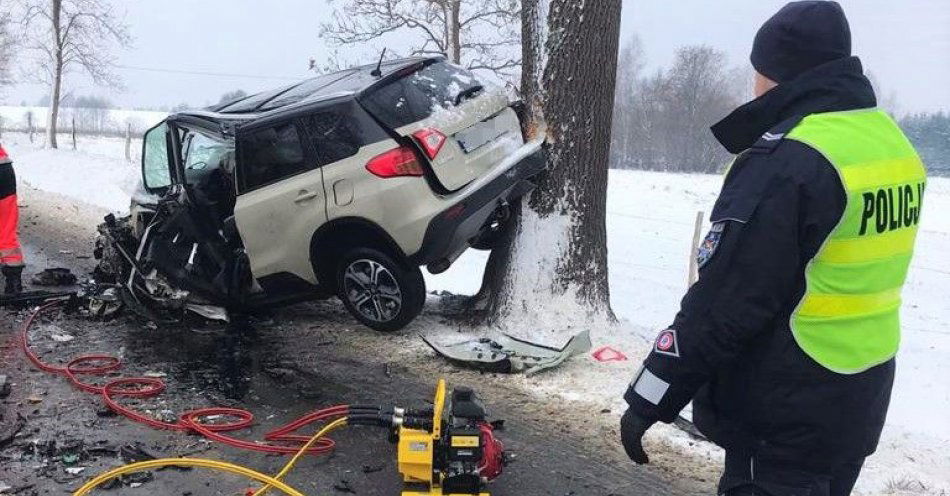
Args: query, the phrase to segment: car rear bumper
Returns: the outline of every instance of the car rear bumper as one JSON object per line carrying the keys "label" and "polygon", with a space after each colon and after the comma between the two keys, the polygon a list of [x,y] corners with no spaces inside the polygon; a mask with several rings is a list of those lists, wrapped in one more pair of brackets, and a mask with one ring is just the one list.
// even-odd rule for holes
{"label": "car rear bumper", "polygon": [[530,192],[535,186],[531,180],[546,167],[547,152],[539,140],[526,144],[509,158],[512,164],[499,166],[500,173],[475,183],[464,197],[435,216],[427,226],[421,249],[417,253],[410,255],[409,260],[418,265],[426,265],[434,272],[441,272],[469,247],[472,240],[476,238],[483,232],[496,210]]}

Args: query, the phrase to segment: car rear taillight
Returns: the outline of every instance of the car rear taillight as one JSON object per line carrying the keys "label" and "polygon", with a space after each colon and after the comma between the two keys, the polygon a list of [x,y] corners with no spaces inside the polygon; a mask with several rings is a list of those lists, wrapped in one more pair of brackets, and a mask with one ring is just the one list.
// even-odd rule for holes
{"label": "car rear taillight", "polygon": [[402,146],[379,155],[370,160],[366,165],[367,170],[377,176],[382,178],[386,178],[410,176],[423,176],[423,170],[413,150],[407,146]]}
{"label": "car rear taillight", "polygon": [[416,132],[412,135],[420,145],[427,156],[430,160],[435,158],[447,140],[446,136],[438,130],[430,128],[425,128]]}

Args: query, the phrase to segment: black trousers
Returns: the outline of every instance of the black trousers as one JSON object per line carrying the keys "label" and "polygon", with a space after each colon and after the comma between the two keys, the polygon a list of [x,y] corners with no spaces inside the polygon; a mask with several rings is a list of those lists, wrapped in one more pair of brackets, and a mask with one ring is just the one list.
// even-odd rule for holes
{"label": "black trousers", "polygon": [[850,494],[863,465],[863,457],[833,468],[827,473],[819,473],[800,470],[774,464],[762,463],[750,455],[727,451],[724,472],[719,484],[718,494],[728,496],[846,496]]}

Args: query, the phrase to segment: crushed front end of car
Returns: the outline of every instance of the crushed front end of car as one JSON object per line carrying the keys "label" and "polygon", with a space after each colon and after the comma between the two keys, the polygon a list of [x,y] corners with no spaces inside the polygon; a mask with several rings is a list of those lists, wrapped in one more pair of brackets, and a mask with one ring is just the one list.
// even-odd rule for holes
{"label": "crushed front end of car", "polygon": [[165,199],[156,206],[156,210],[139,235],[135,231],[135,224],[131,216],[120,218],[110,215],[98,228],[99,233],[94,254],[98,264],[93,274],[97,283],[112,285],[120,288],[121,299],[128,307],[153,320],[179,320],[185,312],[192,312],[208,319],[227,320],[234,310],[246,308],[248,296],[254,289],[246,256],[240,248],[231,246],[222,235],[209,235],[198,226],[188,208],[174,200]]}

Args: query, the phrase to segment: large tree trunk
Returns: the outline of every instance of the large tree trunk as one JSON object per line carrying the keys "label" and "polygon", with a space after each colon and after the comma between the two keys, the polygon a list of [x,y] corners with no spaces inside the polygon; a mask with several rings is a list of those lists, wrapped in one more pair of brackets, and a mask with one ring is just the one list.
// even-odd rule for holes
{"label": "large tree trunk", "polygon": [[[574,0],[524,0],[523,5],[524,62],[522,88],[527,106],[526,135],[532,137],[545,131],[550,149],[549,165],[529,199],[518,206],[501,244],[490,256],[478,301],[487,305],[489,320],[521,336],[560,342],[583,328],[589,328],[592,317],[613,318],[609,303],[606,234],[606,195],[611,125],[618,51],[621,0],[604,0],[581,2]],[[517,318],[516,313],[526,314],[524,319]]]}
{"label": "large tree trunk", "polygon": [[53,59],[51,90],[47,123],[47,146],[50,148],[58,148],[57,137],[57,127],[62,85],[64,61],[63,63],[63,55],[60,16],[61,16],[62,0],[52,0],[51,15],[50,19],[52,26],[51,32],[54,38],[54,46],[53,44],[54,55]]}

